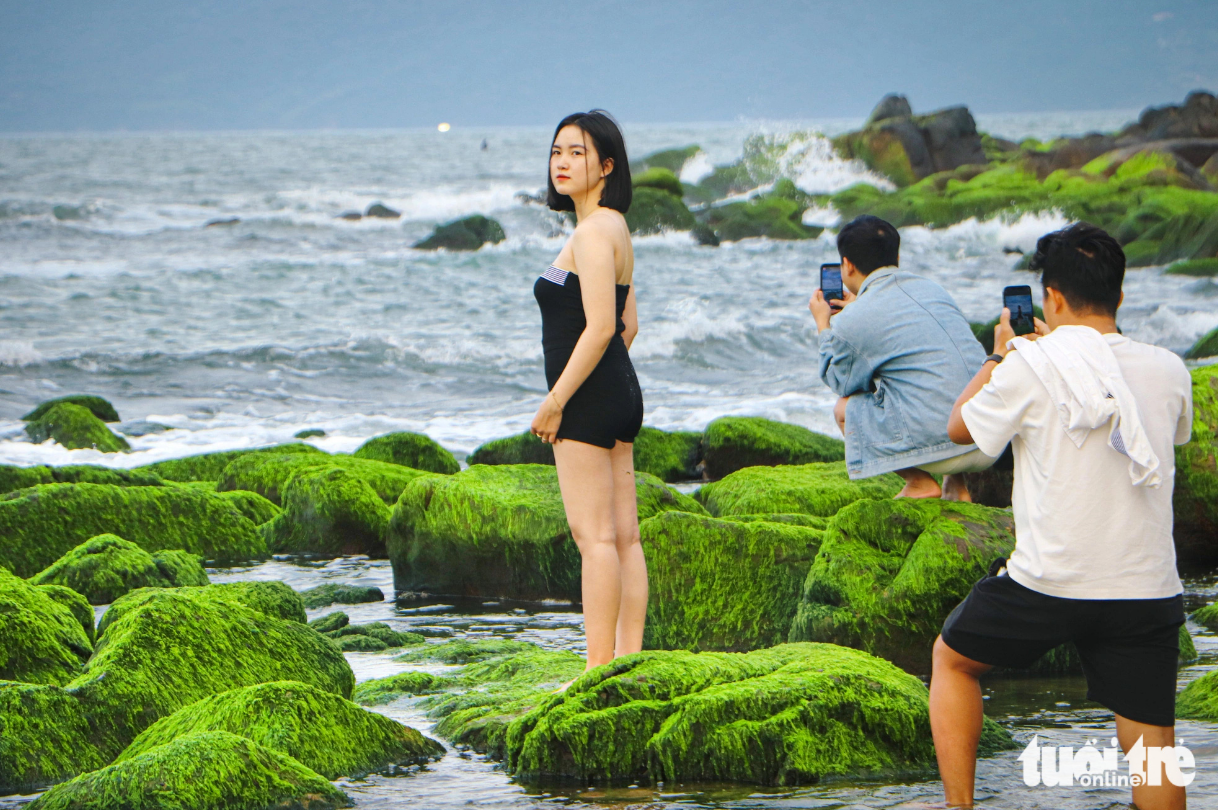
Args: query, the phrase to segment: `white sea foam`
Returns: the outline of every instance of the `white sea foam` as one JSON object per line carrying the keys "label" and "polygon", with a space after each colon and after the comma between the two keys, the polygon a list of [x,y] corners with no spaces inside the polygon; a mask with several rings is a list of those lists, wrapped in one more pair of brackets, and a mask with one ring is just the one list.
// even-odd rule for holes
{"label": "white sea foam", "polygon": [[791,177],[799,188],[810,193],[834,193],[857,183],[866,183],[885,190],[894,189],[893,184],[883,176],[869,170],[861,161],[844,159],[839,156],[828,139],[818,133],[806,139],[793,141],[788,156],[789,166],[784,173]]}
{"label": "white sea foam", "polygon": [[0,366],[20,367],[39,363],[44,359],[42,355],[33,345],[32,341],[22,340],[0,340]]}
{"label": "white sea foam", "polygon": [[682,183],[695,185],[714,171],[714,165],[709,157],[704,151],[699,151],[683,165],[679,177]]}

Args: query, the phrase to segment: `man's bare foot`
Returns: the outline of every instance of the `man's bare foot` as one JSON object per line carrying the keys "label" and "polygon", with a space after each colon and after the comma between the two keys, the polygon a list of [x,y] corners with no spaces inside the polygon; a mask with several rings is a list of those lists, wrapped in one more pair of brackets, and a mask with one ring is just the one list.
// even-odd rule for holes
{"label": "man's bare foot", "polygon": [[896,471],[898,475],[905,480],[905,487],[894,497],[899,498],[941,498],[942,491],[939,485],[932,476],[921,470],[914,468],[908,468]]}
{"label": "man's bare foot", "polygon": [[943,480],[942,493],[942,499],[947,500],[972,503],[972,499],[968,489],[964,475],[946,475]]}

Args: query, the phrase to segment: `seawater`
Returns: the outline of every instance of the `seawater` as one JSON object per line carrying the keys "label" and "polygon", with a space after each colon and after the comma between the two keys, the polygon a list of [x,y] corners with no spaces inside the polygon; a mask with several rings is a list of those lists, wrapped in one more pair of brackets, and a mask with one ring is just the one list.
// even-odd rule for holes
{"label": "seawater", "polygon": [[[329,451],[350,451],[372,435],[393,430],[421,430],[462,456],[485,440],[524,430],[544,392],[539,319],[531,293],[532,280],[553,259],[571,228],[562,218],[515,195],[544,187],[549,128],[449,131],[64,135],[0,136],[0,463],[97,463],[126,467],[194,453],[287,441],[302,428],[323,428],[328,435],[311,441]],[[832,395],[815,376],[816,337],[806,307],[821,262],[837,258],[830,236],[804,242],[751,240],[714,249],[699,247],[682,233],[636,239],[636,279],[641,331],[631,352],[644,390],[648,425],[699,430],[719,415],[754,413],[830,432]],[[552,807],[883,808],[940,797],[936,780],[837,780],[797,790],[726,784],[599,789],[517,784],[493,762],[452,748],[443,760],[411,775],[341,783],[361,808]],[[395,627],[444,626],[461,636],[505,636],[583,652],[582,620],[569,604],[394,604],[389,563],[355,556],[326,561],[280,557],[257,566],[211,570],[212,580],[282,579],[298,590],[329,581],[379,585],[385,602],[343,607],[356,622],[386,621]],[[1041,234],[1066,222],[1049,214],[1010,221],[968,222],[943,230],[903,229],[902,266],[936,279],[951,291],[971,321],[995,316],[1003,286],[1032,280],[1012,267]],[[859,125],[858,121],[625,126],[632,155],[695,143],[705,150],[684,171],[686,181],[739,156],[746,136],[759,132],[792,139],[784,170],[808,192],[833,191],[860,180],[883,183],[860,166],[836,159],[822,137]],[[1081,678],[987,682],[987,711],[1025,742],[1036,732],[1046,744],[1079,746],[1112,733],[1112,714],[1087,701]],[[1130,336],[1181,351],[1218,323],[1218,285],[1146,268],[1128,272],[1120,325]],[[118,406],[134,452],[111,455],[26,442],[19,417],[41,399],[76,392],[100,393]],[[1015,751],[979,763],[978,794],[992,808],[1090,808],[1126,806],[1126,790],[1024,788]],[[1137,111],[978,116],[980,128],[1014,139],[1116,129]],[[498,218],[509,238],[473,253],[423,253],[409,247],[439,223],[476,212]],[[1176,733],[1196,755],[1198,776],[1189,791],[1194,807],[1218,806],[1218,728],[1182,721]],[[360,681],[408,669],[389,653],[348,653]],[[1181,686],[1218,663],[1218,637],[1192,626],[1202,661],[1181,671]],[[427,732],[432,725],[412,699],[376,709]],[[402,220],[341,220],[337,215],[380,201],[402,212]],[[1218,597],[1213,576],[1188,580],[1190,608]],[[0,807],[21,805],[33,797],[4,797]],[[239,224],[204,227],[209,220],[235,218]]]}

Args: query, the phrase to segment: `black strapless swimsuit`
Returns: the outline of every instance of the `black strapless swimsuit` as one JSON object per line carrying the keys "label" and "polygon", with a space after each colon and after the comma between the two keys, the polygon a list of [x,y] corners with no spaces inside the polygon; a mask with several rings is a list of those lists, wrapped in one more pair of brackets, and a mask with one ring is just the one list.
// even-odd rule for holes
{"label": "black strapless swimsuit", "polygon": [[[616,288],[616,331],[598,364],[565,406],[556,438],[573,440],[612,449],[617,441],[633,442],[642,426],[643,406],[641,390],[622,335],[626,327],[622,318],[630,287],[618,284]],[[542,339],[548,388],[552,389],[565,367],[578,340],[586,326],[579,275],[551,266],[535,281],[534,292],[542,314]]]}

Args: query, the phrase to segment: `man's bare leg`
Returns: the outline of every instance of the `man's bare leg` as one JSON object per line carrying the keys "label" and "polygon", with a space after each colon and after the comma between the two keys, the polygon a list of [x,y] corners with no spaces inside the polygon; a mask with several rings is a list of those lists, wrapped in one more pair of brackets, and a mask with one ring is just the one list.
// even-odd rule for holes
{"label": "man's bare leg", "polygon": [[942,491],[939,485],[931,475],[917,468],[906,468],[895,472],[905,480],[905,486],[895,497],[900,498],[904,497],[913,498],[938,498],[942,496]]}
{"label": "man's bare leg", "polygon": [[942,490],[942,498],[946,500],[968,502],[973,502],[967,485],[967,481],[964,474],[956,474],[954,475],[945,475],[943,479]]}
{"label": "man's bare leg", "polygon": [[833,411],[834,417],[840,431],[845,435],[845,425],[847,397],[841,397],[835,404]]}
{"label": "man's bare leg", "polygon": [[[1140,810],[1183,810],[1186,806],[1186,792],[1184,787],[1173,785],[1167,777],[1167,773],[1160,772],[1159,786],[1145,785],[1132,788],[1133,804]],[[1144,724],[1116,715],[1117,738],[1123,751],[1127,753],[1141,737],[1144,746],[1168,747],[1175,745],[1174,726],[1167,727]],[[1150,769],[1147,765],[1147,775],[1150,776]]]}
{"label": "man's bare leg", "polygon": [[934,643],[932,676],[930,686],[930,719],[936,754],[947,806],[971,808],[973,804],[976,756],[983,720],[983,701],[978,678],[992,667],[963,656],[953,650],[939,637]]}

